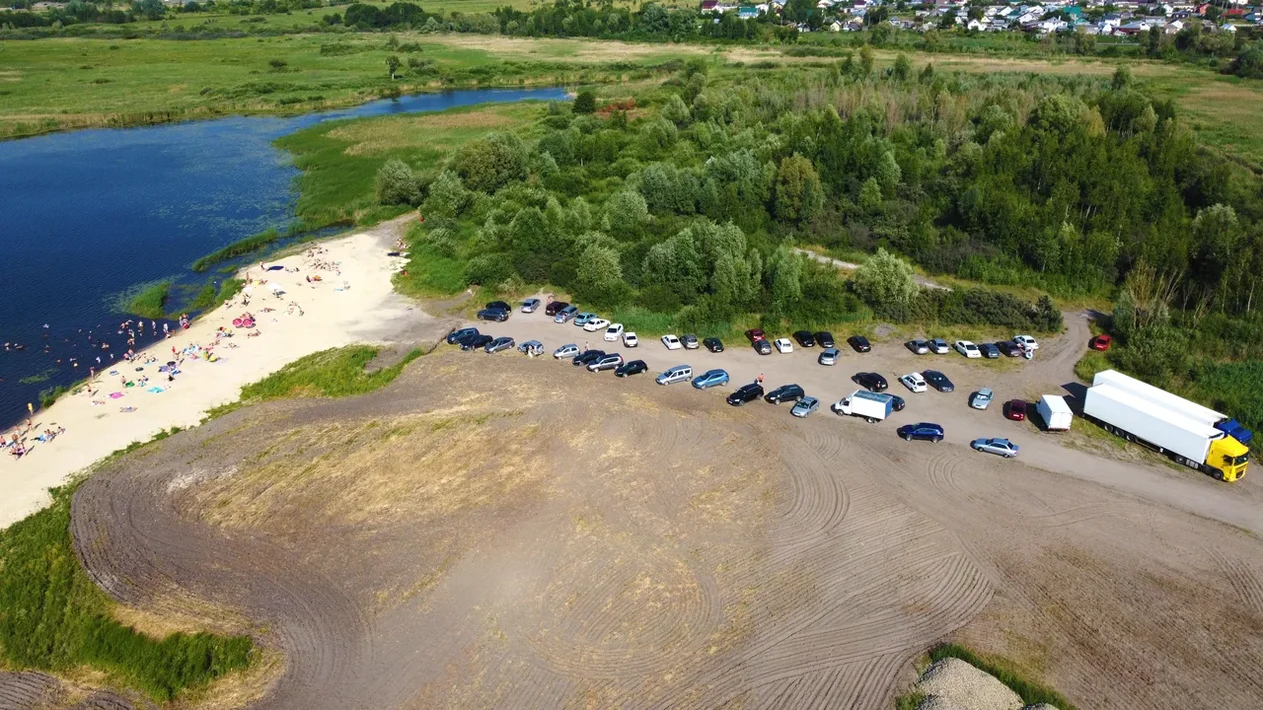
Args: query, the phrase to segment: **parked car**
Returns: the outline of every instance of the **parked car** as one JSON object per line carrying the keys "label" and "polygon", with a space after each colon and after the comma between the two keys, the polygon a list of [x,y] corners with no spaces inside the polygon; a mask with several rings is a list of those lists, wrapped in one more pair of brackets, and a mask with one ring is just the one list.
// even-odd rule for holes
{"label": "parked car", "polygon": [[609,327],[611,324],[608,319],[600,318],[591,318],[583,327],[583,329],[588,332],[595,332],[602,331]]}
{"label": "parked car", "polygon": [[973,393],[969,401],[970,407],[980,410],[986,410],[994,397],[993,391],[989,388],[984,387]]}
{"label": "parked car", "polygon": [[1012,341],[1000,341],[995,343],[996,348],[1004,355],[1010,357],[1019,357],[1023,355],[1023,350],[1018,344]]}
{"label": "parked car", "polygon": [[578,307],[571,305],[567,305],[558,311],[554,317],[554,323],[565,323],[574,318],[578,313]]}
{"label": "parked car", "polygon": [[615,369],[615,377],[628,377],[648,371],[648,365],[642,360],[633,360],[622,365]]}
{"label": "parked car", "polygon": [[489,321],[502,322],[506,321],[509,317],[508,311],[497,309],[484,309],[477,312],[476,316],[478,320]]}
{"label": "parked car", "polygon": [[751,383],[742,386],[728,396],[726,400],[729,405],[736,406],[741,406],[749,402],[754,401],[762,397],[764,393],[763,387],[756,383]]}
{"label": "parked car", "polygon": [[456,339],[454,343],[463,349],[467,349],[464,347],[473,340],[481,335],[475,328],[473,331],[465,334]]}
{"label": "parked car", "polygon": [[572,364],[585,367],[598,359],[606,355],[605,351],[593,349],[589,349],[579,354],[572,360]]}
{"label": "parked car", "polygon": [[785,354],[793,351],[793,344],[788,338],[779,338],[773,342],[778,352]]}
{"label": "parked car", "polygon": [[724,351],[724,346],[721,340],[715,337],[708,337],[703,340],[703,346],[712,353],[720,353]]}
{"label": "parked car", "polygon": [[639,342],[636,332],[624,332],[622,338],[625,347],[633,348],[638,346]]}
{"label": "parked car", "polygon": [[496,310],[511,311],[511,307],[506,301],[493,301],[485,304],[484,308],[488,310]]}
{"label": "parked car", "polygon": [[624,325],[617,323],[607,326],[604,337],[604,341],[617,342],[623,334],[624,330]]}
{"label": "parked car", "polygon": [[518,351],[526,354],[530,356],[537,356],[543,354],[544,350],[544,345],[539,340],[530,340],[518,345]]}
{"label": "parked car", "polygon": [[989,359],[995,359],[999,358],[1001,354],[998,348],[994,345],[990,343],[981,343],[977,345],[983,357]]}
{"label": "parked car", "polygon": [[1027,350],[1031,350],[1031,351],[1039,349],[1039,344],[1034,337],[1027,335],[1015,335],[1013,338],[1013,342]]}
{"label": "parked car", "polygon": [[752,343],[761,339],[765,339],[765,334],[763,330],[755,328],[746,330],[744,334]]}
{"label": "parked car", "polygon": [[725,370],[719,369],[712,369],[694,378],[692,382],[693,387],[700,389],[706,389],[712,387],[726,385],[729,381],[729,375]]}
{"label": "parked car", "polygon": [[477,328],[471,327],[465,327],[463,328],[455,329],[446,336],[446,342],[449,344],[454,344],[461,339],[467,336],[477,335],[479,332]]}
{"label": "parked car", "polygon": [[796,417],[805,418],[819,409],[819,401],[813,397],[807,396],[797,401],[791,410],[791,414]]}
{"label": "parked car", "polygon": [[793,333],[792,336],[798,343],[802,347],[815,347],[815,342],[814,337],[812,332],[805,330],[801,330]]}
{"label": "parked car", "polygon": [[1014,421],[1024,421],[1027,416],[1027,401],[1019,399],[1014,399],[1005,403],[1004,410],[1005,417]]}
{"label": "parked car", "polygon": [[555,316],[564,309],[570,306],[569,302],[559,301],[554,301],[547,304],[544,311],[547,316]]}
{"label": "parked car", "polygon": [[1089,347],[1094,350],[1101,351],[1108,351],[1112,342],[1112,337],[1107,334],[1101,334],[1092,338],[1089,343]]}
{"label": "parked car", "polygon": [[901,411],[905,408],[906,404],[905,400],[901,396],[891,394],[892,411]]}
{"label": "parked car", "polygon": [[575,344],[566,344],[554,350],[553,355],[555,359],[568,359],[573,358],[580,354],[580,348]]}
{"label": "parked car", "polygon": [[495,353],[515,347],[515,341],[512,337],[504,336],[496,338],[484,346],[485,353]]}
{"label": "parked car", "polygon": [[888,384],[885,378],[881,374],[870,372],[860,372],[852,377],[852,381],[873,392],[883,392],[888,388]]}
{"label": "parked car", "polygon": [[928,354],[930,351],[930,344],[924,340],[914,339],[906,342],[905,345],[912,353],[919,355]]}
{"label": "parked car", "polygon": [[523,301],[521,307],[521,312],[529,314],[535,312],[538,308],[540,304],[540,300],[536,298],[531,298]]}
{"label": "parked car", "polygon": [[930,350],[935,354],[946,354],[950,352],[950,348],[947,342],[943,339],[939,338],[929,340],[929,344]]}
{"label": "parked car", "polygon": [[697,336],[693,334],[686,334],[680,339],[685,349],[698,349],[699,343]]}
{"label": "parked car", "polygon": [[955,350],[965,357],[972,359],[981,357],[981,353],[978,347],[973,342],[965,340],[958,340],[955,344]]}
{"label": "parked car", "polygon": [[576,315],[573,320],[573,325],[580,327],[584,327],[591,321],[597,318],[596,314],[589,312],[583,312]]}
{"label": "parked car", "polygon": [[774,404],[779,404],[785,401],[797,401],[804,397],[805,393],[802,387],[796,384],[789,384],[777,388],[767,393],[764,397],[765,401]]}
{"label": "parked car", "polygon": [[595,360],[587,365],[587,369],[591,372],[597,372],[616,369],[624,364],[623,357],[619,354],[618,353],[607,354]]}
{"label": "parked car", "polygon": [[772,352],[772,345],[765,339],[761,339],[753,341],[753,348],[761,355],[770,355]]}
{"label": "parked car", "polygon": [[819,364],[828,366],[832,366],[836,364],[841,354],[837,348],[830,347],[822,351],[818,358]]}
{"label": "parked car", "polygon": [[900,427],[897,431],[898,435],[907,441],[918,440],[926,440],[937,443],[943,439],[945,435],[945,430],[941,425],[925,422],[911,424]]}
{"label": "parked car", "polygon": [[668,350],[677,350],[682,348],[682,344],[678,337],[672,334],[669,334],[662,336],[661,341]]}
{"label": "parked car", "polygon": [[1006,439],[1000,438],[979,438],[971,442],[971,448],[977,451],[999,455],[1009,459],[1017,456],[1019,452],[1019,446]]}
{"label": "parked car", "polygon": [[686,365],[678,365],[668,369],[656,378],[656,382],[661,385],[667,385],[692,379],[692,370],[690,366]]}
{"label": "parked car", "polygon": [[903,384],[908,390],[914,393],[923,393],[927,391],[927,383],[921,373],[913,372],[904,375],[899,378],[899,382]]}
{"label": "parked car", "polygon": [[484,348],[495,339],[492,335],[478,334],[462,341],[461,349],[464,351],[472,351]]}
{"label": "parked car", "polygon": [[932,370],[925,370],[922,374],[928,384],[940,392],[946,393],[954,391],[954,385],[947,376],[938,371]]}
{"label": "parked car", "polygon": [[831,348],[835,347],[835,343],[833,335],[830,332],[824,331],[815,332],[814,339],[817,345],[823,348]]}
{"label": "parked car", "polygon": [[852,335],[847,340],[848,344],[857,352],[861,353],[870,352],[871,350],[871,345],[866,337],[858,335]]}

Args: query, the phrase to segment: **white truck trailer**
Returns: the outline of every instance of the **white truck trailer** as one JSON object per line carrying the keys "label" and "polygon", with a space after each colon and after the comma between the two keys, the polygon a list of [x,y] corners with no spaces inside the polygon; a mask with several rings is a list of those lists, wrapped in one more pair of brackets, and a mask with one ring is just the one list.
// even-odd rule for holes
{"label": "white truck trailer", "polygon": [[871,423],[883,420],[890,416],[893,409],[893,398],[890,394],[876,393],[861,389],[854,392],[832,405],[832,409],[836,414],[862,417]]}
{"label": "white truck trailer", "polygon": [[1073,416],[1073,412],[1063,397],[1055,395],[1042,395],[1036,406],[1036,410],[1044,422],[1049,431],[1068,431],[1071,427]]}
{"label": "white truck trailer", "polygon": [[1200,405],[1195,409],[1163,404],[1140,395],[1105,378],[1087,390],[1084,403],[1084,415],[1107,430],[1130,441],[1141,443],[1169,456],[1178,463],[1210,475],[1219,480],[1234,481],[1245,475],[1249,448],[1198,417]]}
{"label": "white truck trailer", "polygon": [[1111,384],[1164,407],[1175,408],[1186,413],[1190,417],[1226,432],[1248,447],[1251,443],[1253,434],[1227,415],[1190,401],[1144,382],[1113,370],[1099,372],[1094,378],[1094,385]]}

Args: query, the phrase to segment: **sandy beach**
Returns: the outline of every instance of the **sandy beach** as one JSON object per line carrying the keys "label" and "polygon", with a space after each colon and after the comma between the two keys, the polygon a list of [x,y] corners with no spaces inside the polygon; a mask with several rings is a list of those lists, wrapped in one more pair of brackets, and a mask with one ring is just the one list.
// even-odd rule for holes
{"label": "sandy beach", "polygon": [[[49,503],[47,491],[106,456],[135,442],[145,442],[164,429],[197,425],[209,409],[236,400],[243,385],[259,380],[304,355],[353,343],[395,343],[432,319],[392,289],[391,276],[404,262],[387,254],[394,246],[403,218],[364,232],[310,245],[299,254],[264,263],[281,269],[265,270],[257,263],[237,275],[253,282],[230,304],[221,306],[139,353],[138,362],[115,361],[94,377],[95,396],[84,391],[63,397],[50,408],[35,411],[27,441],[29,453],[17,459],[5,448],[0,459],[0,527],[6,527]],[[185,354],[173,382],[157,369],[173,359],[172,348],[179,352],[211,347],[217,361]],[[255,315],[257,336],[249,336],[250,330],[233,327],[233,321],[247,311]],[[35,440],[39,433],[65,429],[48,443]],[[233,337],[215,340],[220,327],[232,329]],[[123,386],[123,379],[134,380],[134,387]],[[150,356],[156,360],[137,371]],[[148,376],[149,382],[140,386],[139,378]]]}

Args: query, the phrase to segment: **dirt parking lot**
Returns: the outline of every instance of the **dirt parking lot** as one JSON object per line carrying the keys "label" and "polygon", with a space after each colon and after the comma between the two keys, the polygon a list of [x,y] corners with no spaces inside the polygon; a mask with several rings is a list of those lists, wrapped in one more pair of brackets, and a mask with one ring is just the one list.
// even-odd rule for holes
{"label": "dirt parking lot", "polygon": [[[623,381],[546,357],[461,352],[446,346],[417,362],[383,392],[351,400],[281,402],[245,409],[127,456],[85,484],[75,499],[73,532],[88,569],[109,593],[139,608],[172,603],[172,585],[249,617],[262,644],[284,652],[284,670],[257,708],[597,707],[888,707],[912,675],[911,660],[936,640],[952,637],[1012,658],[1086,708],[1248,708],[1263,695],[1263,594],[1258,487],[1251,478],[1229,486],[1092,439],[1072,441],[965,406],[976,386],[993,386],[998,400],[1058,391],[1088,335],[1084,322],[1071,320],[1066,337],[1045,343],[1034,362],[968,362],[956,355],[916,357],[894,342],[825,368],[811,351],[761,357],[739,342],[721,354],[664,350],[655,340],[634,351],[656,371],[677,363],[728,368],[734,383],[716,392],[655,385],[650,374]],[[847,378],[859,369],[883,372],[909,407],[880,425],[820,412],[803,421],[766,402],[728,408],[722,395],[761,373],[769,386],[795,380],[827,404],[854,389]],[[555,346],[602,337],[545,319],[541,312],[484,329]],[[909,394],[893,380],[930,359],[956,382],[955,394]],[[1010,436],[1024,448],[1016,461],[976,454],[964,444],[983,434]],[[894,427],[918,420],[939,421],[949,432],[943,444],[901,441]]]}

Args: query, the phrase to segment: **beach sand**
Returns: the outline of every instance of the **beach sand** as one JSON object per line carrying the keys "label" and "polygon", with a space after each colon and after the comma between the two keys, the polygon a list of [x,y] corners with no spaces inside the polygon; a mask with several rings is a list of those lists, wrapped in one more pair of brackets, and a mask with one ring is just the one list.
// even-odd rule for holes
{"label": "beach sand", "polygon": [[[435,325],[433,319],[392,289],[391,276],[403,261],[389,255],[406,217],[362,233],[310,245],[300,253],[265,263],[269,266],[279,265],[300,271],[263,271],[257,263],[237,275],[253,277],[249,305],[242,305],[242,296],[202,316],[189,327],[140,352],[153,355],[158,360],[136,373],[137,363],[116,360],[96,375],[99,390],[94,398],[83,392],[64,396],[48,409],[35,412],[29,437],[30,453],[17,460],[4,449],[0,456],[0,529],[49,504],[48,488],[57,486],[106,456],[135,442],[145,442],[166,428],[195,426],[211,408],[237,400],[242,386],[255,381],[310,353],[355,343],[387,344],[412,340]],[[193,344],[212,345],[219,326],[232,327],[232,320],[248,310],[256,316],[258,337],[247,337],[247,329],[233,328],[234,336],[213,349],[219,361],[186,358],[173,384],[157,368],[173,359],[171,347],[181,350]],[[123,388],[119,377],[134,379],[142,375],[167,390],[156,394],[141,387]],[[312,269],[307,249],[323,249],[317,260],[337,263],[339,272]],[[35,434],[62,426],[66,431],[47,444],[34,440]],[[286,314],[289,302],[298,302],[305,315]],[[279,298],[272,293],[271,283],[279,283],[285,291]],[[319,274],[322,281],[308,284],[305,277]],[[111,392],[124,392],[122,397],[110,399]],[[93,405],[93,399],[106,401],[104,405]],[[135,412],[119,411],[130,406]]]}

